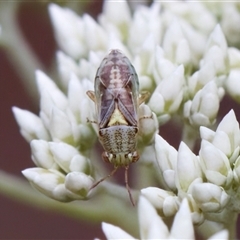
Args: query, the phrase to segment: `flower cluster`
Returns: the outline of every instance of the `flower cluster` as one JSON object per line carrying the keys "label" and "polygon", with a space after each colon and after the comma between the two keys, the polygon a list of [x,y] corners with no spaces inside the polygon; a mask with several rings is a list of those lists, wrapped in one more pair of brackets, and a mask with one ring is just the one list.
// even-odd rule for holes
{"label": "flower cluster", "polygon": [[[180,208],[175,217],[171,230],[169,232],[168,228],[163,221],[159,216],[156,211],[153,207],[145,198],[141,196],[139,202],[138,211],[139,217],[140,235],[140,239],[178,239],[180,235],[182,239],[195,239],[194,233],[194,229],[191,218],[190,210],[186,199],[181,203]],[[136,239],[121,229],[111,224],[103,223],[102,228],[107,239]],[[223,230],[211,236],[209,239],[228,239],[228,234],[226,230]]]}
{"label": "flower cluster", "polygon": [[[95,120],[94,105],[85,93],[89,90],[93,90],[93,82],[96,71],[102,59],[110,49],[119,49],[130,59],[138,74],[141,91],[148,91],[151,95],[148,102],[140,107],[141,115],[155,116],[141,121],[139,150],[142,155],[140,162],[158,164],[158,174],[164,179],[161,183],[168,191],[153,187],[142,188],[139,206],[141,231],[141,238],[146,239],[155,236],[156,227],[162,225],[164,237],[173,237],[180,232],[174,226],[169,234],[153,208],[162,216],[167,217],[177,214],[175,220],[177,225],[182,226],[178,216],[184,210],[189,216],[189,209],[184,198],[188,201],[193,224],[202,224],[205,219],[226,224],[228,213],[240,211],[239,199],[240,165],[240,133],[239,126],[233,111],[228,112],[215,131],[210,129],[216,121],[221,101],[226,93],[240,103],[240,50],[229,45],[236,46],[240,43],[238,23],[240,16],[237,3],[215,3],[201,2],[193,3],[187,2],[167,3],[153,2],[150,7],[138,5],[132,14],[126,0],[119,2],[105,1],[102,12],[97,21],[85,13],[81,18],[70,10],[51,4],[49,10],[57,41],[61,50],[57,54],[58,69],[60,80],[59,86],[41,71],[36,71],[36,79],[41,99],[39,116],[15,107],[13,111],[23,136],[31,144],[32,158],[37,167],[24,170],[23,173],[33,186],[44,194],[59,201],[68,201],[93,198],[91,187],[96,179],[96,166],[92,149],[97,137],[97,125],[87,123],[87,119]],[[170,120],[174,116],[178,116],[188,131],[180,145],[178,151],[171,146],[157,133],[159,126]],[[197,136],[192,137],[200,128],[201,142],[199,154],[195,155],[190,148]],[[148,209],[156,220],[156,226],[144,221],[142,214]],[[120,231],[104,223],[103,228],[110,239],[112,235],[108,232]]]}
{"label": "flower cluster", "polygon": [[141,190],[142,195],[146,197],[161,214],[162,216],[169,217],[174,215],[178,211],[181,200],[187,198],[191,207],[192,219],[195,224],[200,224],[206,219],[218,222],[223,222],[227,220],[226,215],[230,212],[240,212],[239,203],[240,200],[238,196],[239,186],[239,158],[240,132],[239,125],[232,109],[219,124],[215,132],[205,127],[201,127],[200,130],[202,140],[199,155],[195,155],[187,146],[183,141],[179,147],[178,151],[172,147],[160,136],[156,134],[155,145],[157,160],[160,169],[167,189],[168,191],[153,187],[149,187]]}

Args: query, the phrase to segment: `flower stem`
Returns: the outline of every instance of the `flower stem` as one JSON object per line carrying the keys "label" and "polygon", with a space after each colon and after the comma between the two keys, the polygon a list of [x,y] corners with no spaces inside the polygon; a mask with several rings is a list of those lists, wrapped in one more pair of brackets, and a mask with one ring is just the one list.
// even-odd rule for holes
{"label": "flower stem", "polygon": [[50,199],[39,193],[32,188],[27,181],[25,181],[20,178],[6,173],[0,170],[0,193],[10,198],[21,202],[25,204],[45,210],[52,210],[74,218],[83,219],[86,221],[97,222],[99,223],[103,221],[111,223],[120,227],[124,229],[131,234],[137,237],[138,229],[137,212],[136,208],[132,207],[130,201],[128,205],[120,198],[116,198],[117,187],[111,192],[100,194],[95,198],[88,201],[77,201],[69,203],[63,203]]}

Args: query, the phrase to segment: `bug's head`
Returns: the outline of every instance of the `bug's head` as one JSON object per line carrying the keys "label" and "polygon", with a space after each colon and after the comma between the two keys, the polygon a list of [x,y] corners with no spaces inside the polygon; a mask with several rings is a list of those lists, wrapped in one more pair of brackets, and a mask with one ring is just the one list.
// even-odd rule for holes
{"label": "bug's head", "polygon": [[105,151],[105,152],[102,153],[102,157],[105,162],[109,162],[115,165],[116,166],[126,166],[130,164],[131,163],[138,161],[139,157],[139,154],[135,151],[131,153],[109,153]]}

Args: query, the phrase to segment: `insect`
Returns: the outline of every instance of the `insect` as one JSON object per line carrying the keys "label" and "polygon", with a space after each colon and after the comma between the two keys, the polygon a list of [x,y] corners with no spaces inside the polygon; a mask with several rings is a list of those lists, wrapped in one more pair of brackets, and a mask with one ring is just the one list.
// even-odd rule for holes
{"label": "insect", "polygon": [[137,140],[139,120],[138,111],[139,105],[144,102],[149,93],[139,94],[139,84],[138,77],[134,68],[128,58],[122,54],[119,50],[112,50],[102,61],[97,71],[95,79],[94,91],[88,91],[87,95],[94,101],[96,106],[99,140],[105,151],[101,154],[104,161],[112,163],[114,165],[114,169],[110,174],[96,182],[92,187],[93,188],[106,179],[110,177],[116,172],[119,167],[125,167],[125,183],[131,201],[134,206],[134,203],[128,183],[128,172],[129,164],[138,161],[139,157],[136,149],[137,147]]}

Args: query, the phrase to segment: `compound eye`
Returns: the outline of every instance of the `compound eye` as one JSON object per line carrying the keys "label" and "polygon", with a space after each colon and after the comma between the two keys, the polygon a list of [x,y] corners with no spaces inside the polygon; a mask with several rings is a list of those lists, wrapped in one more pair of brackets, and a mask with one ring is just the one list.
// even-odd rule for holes
{"label": "compound eye", "polygon": [[132,153],[130,153],[127,155],[128,159],[132,162],[134,162],[138,161],[139,157],[138,153],[136,151]]}
{"label": "compound eye", "polygon": [[135,151],[132,155],[132,162],[134,162],[138,161],[139,157],[140,157],[138,153]]}
{"label": "compound eye", "polygon": [[109,156],[107,152],[103,152],[102,155],[102,159],[106,162],[110,162]]}

